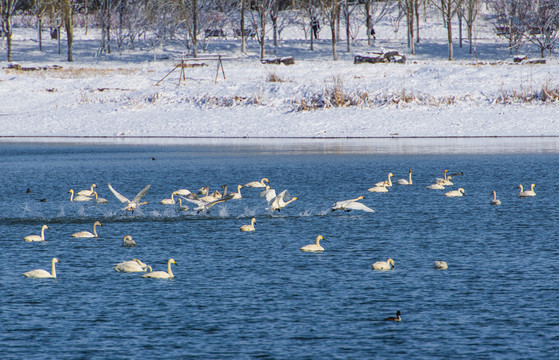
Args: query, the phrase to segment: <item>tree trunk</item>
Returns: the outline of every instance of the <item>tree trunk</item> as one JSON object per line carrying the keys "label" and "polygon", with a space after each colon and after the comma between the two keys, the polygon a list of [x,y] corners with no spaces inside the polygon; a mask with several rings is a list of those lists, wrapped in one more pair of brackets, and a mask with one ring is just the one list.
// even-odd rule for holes
{"label": "tree trunk", "polygon": [[245,23],[245,8],[246,0],[241,0],[241,17],[240,21],[241,33],[241,51],[242,53],[246,53],[246,44]]}
{"label": "tree trunk", "polygon": [[365,4],[366,23],[367,35],[367,42],[369,46],[372,45],[371,29],[372,23],[371,25],[370,5],[370,1],[367,1]]}
{"label": "tree trunk", "polygon": [[42,52],[42,17],[38,17],[38,32],[39,50]]}
{"label": "tree trunk", "polygon": [[452,34],[452,28],[450,16],[447,16],[447,25],[448,43],[448,47],[449,61],[453,61],[453,53]]}
{"label": "tree trunk", "polygon": [[[72,9],[71,0],[64,0],[63,4],[63,8],[64,24],[67,36],[68,56],[68,61],[71,62],[73,61],[72,49],[73,41],[73,37],[72,14]],[[60,38],[60,32],[59,35]]]}
{"label": "tree trunk", "polygon": [[264,9],[261,9],[260,14],[261,33],[260,40],[260,45],[261,49],[260,53],[260,57],[262,60],[265,56],[265,35],[266,15]]}
{"label": "tree trunk", "polygon": [[191,38],[192,36],[193,54],[194,58],[198,58],[197,41],[197,26],[198,4],[198,0],[192,0],[192,33]]}
{"label": "tree trunk", "polygon": [[419,25],[419,0],[415,0],[414,8],[415,12],[415,16],[416,26],[415,25],[416,33],[416,43],[418,43],[420,42]]}
{"label": "tree trunk", "polygon": [[[349,23],[350,19],[350,15],[347,11],[346,13],[346,30],[347,46],[347,50],[348,54],[351,50],[351,48],[350,41],[351,43],[350,27]],[[348,10],[347,8],[346,10]]]}
{"label": "tree trunk", "polygon": [[336,4],[336,0],[332,0],[332,5],[330,17],[330,23],[332,38],[332,42],[333,60],[337,61],[338,60],[337,51],[337,34],[336,29],[337,23]]}

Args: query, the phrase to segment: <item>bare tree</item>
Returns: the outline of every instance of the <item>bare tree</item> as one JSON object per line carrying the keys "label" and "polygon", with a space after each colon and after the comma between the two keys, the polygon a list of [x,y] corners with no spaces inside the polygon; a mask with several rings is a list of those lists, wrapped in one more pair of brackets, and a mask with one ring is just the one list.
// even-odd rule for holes
{"label": "bare tree", "polygon": [[337,21],[339,17],[340,0],[320,0],[320,4],[321,10],[328,22],[331,30],[331,34],[332,38],[331,40],[333,57],[334,60],[338,60],[337,49],[337,40],[338,36],[337,27]]}
{"label": "bare tree", "polygon": [[450,62],[454,59],[453,54],[452,31],[452,19],[458,12],[461,8],[465,0],[440,0],[440,2],[437,0],[430,0],[432,4],[438,8],[441,12],[444,24],[447,30],[448,46],[448,56]]}
{"label": "bare tree", "polygon": [[4,33],[6,38],[7,52],[7,61],[12,62],[12,34],[13,30],[12,25],[12,17],[14,14],[19,0],[0,0],[0,11],[2,19],[2,33]]}
{"label": "bare tree", "polygon": [[524,40],[524,36],[527,30],[526,27],[526,15],[528,11],[527,6],[527,0],[490,0],[488,4],[495,16],[494,26],[497,35],[506,39],[509,41],[509,50],[512,55],[513,50],[517,53]]}
{"label": "bare tree", "polygon": [[545,51],[548,50],[551,52],[557,42],[557,37],[559,29],[559,4],[557,1],[545,0],[528,0],[527,13],[526,19],[528,31],[526,32],[527,40],[539,48],[542,59],[545,55]]}
{"label": "bare tree", "polygon": [[[399,0],[401,7],[406,17],[407,33],[408,42],[408,46],[412,55],[415,55],[414,26],[414,21],[416,13],[415,9],[416,1],[414,0]],[[440,1],[446,1],[442,0]]]}
{"label": "bare tree", "polygon": [[265,57],[266,53],[265,47],[266,43],[266,35],[267,15],[271,9],[275,2],[275,0],[255,0],[253,4],[253,11],[251,11],[251,23],[253,28],[256,32],[257,39],[260,45],[260,58],[262,59]]}
{"label": "bare tree", "polygon": [[351,0],[343,0],[341,4],[341,13],[342,13],[346,29],[346,43],[347,49],[346,47],[347,52],[351,52],[351,17],[353,13],[358,7],[357,1]]}
{"label": "bare tree", "polygon": [[71,63],[73,60],[73,55],[72,51],[73,41],[73,24],[72,19],[73,15],[72,10],[72,0],[61,0],[61,5],[63,17],[64,26],[66,31],[67,39],[67,60]]}
{"label": "bare tree", "polygon": [[367,36],[368,41],[368,45],[372,45],[372,40],[371,29],[386,16],[390,13],[396,10],[398,4],[398,0],[388,0],[384,1],[368,0],[363,0],[362,3],[364,4],[363,11],[364,16],[366,20]]}
{"label": "bare tree", "polygon": [[473,26],[479,12],[481,4],[481,0],[465,0],[464,4],[465,10],[462,15],[467,25],[467,32],[469,44],[469,53],[472,54],[473,48]]}

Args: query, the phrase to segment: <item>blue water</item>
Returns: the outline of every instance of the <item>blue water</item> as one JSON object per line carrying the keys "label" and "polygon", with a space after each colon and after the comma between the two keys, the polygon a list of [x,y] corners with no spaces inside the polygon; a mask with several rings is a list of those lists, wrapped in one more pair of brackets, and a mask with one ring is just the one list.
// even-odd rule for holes
{"label": "blue water", "polygon": [[[28,144],[0,144],[0,274],[0,358],[5,359],[126,359],[130,358],[269,359],[354,359],[377,358],[426,359],[518,359],[557,358],[559,351],[559,184],[559,153],[547,152],[451,154],[371,153],[334,148],[241,146],[159,146]],[[269,212],[257,189],[241,189],[243,198],[214,206],[208,215],[179,211],[177,207],[158,203],[179,188],[196,190],[207,184],[213,191],[226,183],[230,188],[267,176],[277,192],[286,189],[299,199],[278,213]],[[153,280],[114,271],[112,265],[135,257],[162,271],[171,256],[177,263],[174,280]],[[150,202],[130,215],[107,189],[108,182],[130,199],[147,184],[152,184],[144,199]],[[446,198],[443,191],[425,189],[447,170],[463,173],[449,189],[465,188],[465,198]],[[367,189],[393,171],[395,178],[407,178],[408,169],[413,169],[414,186],[393,186],[387,194],[367,193]],[[110,204],[70,203],[68,189],[87,189],[93,182]],[[333,202],[358,197],[377,212],[329,212]],[[37,268],[49,269],[52,257],[60,259],[56,279],[25,279],[20,273]],[[102,222],[97,239],[74,239],[71,233],[90,229],[95,220]],[[297,249],[312,242],[322,233],[324,253],[303,253]],[[395,270],[384,272],[372,271],[372,262],[394,258]],[[47,223],[46,243],[26,243],[22,237],[39,233],[42,225]],[[518,183],[527,187],[536,183],[536,198],[518,199]],[[257,231],[248,234],[238,230],[255,216]],[[122,248],[122,238],[130,233],[139,246]],[[402,323],[381,321],[399,310],[402,314]],[[446,260],[449,270],[433,270],[434,260]],[[496,190],[502,206],[490,206],[491,191]]]}

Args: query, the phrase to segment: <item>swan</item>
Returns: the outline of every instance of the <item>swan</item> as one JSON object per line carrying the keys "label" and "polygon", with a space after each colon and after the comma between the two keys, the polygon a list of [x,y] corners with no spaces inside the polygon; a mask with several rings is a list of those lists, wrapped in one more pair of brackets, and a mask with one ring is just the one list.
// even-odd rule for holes
{"label": "swan", "polygon": [[22,275],[28,278],[56,278],[56,274],[55,263],[60,262],[57,258],[53,258],[51,262],[51,273],[45,270],[41,269],[32,270],[24,273]]}
{"label": "swan", "polygon": [[46,225],[43,225],[41,231],[41,235],[29,235],[23,238],[27,242],[45,241],[44,233],[45,229],[49,229],[50,228]]}
{"label": "swan", "polygon": [[324,239],[322,235],[318,235],[316,239],[316,243],[314,244],[309,244],[304,246],[300,248],[301,251],[308,252],[314,252],[323,251],[324,249],[319,243],[320,240]]}
{"label": "swan", "polygon": [[426,186],[427,189],[441,189],[439,190],[445,189],[444,184],[443,186],[442,182],[437,182],[437,183]]}
{"label": "swan", "polygon": [[256,219],[254,217],[251,219],[251,223],[249,224],[242,225],[240,228],[240,231],[248,232],[252,231],[256,231],[255,230],[254,224],[256,223]]}
{"label": "swan", "polygon": [[116,264],[113,268],[113,269],[118,272],[145,272],[149,266],[144,263],[138,259],[134,258],[134,259]]}
{"label": "swan", "polygon": [[209,193],[209,186],[205,186],[201,188],[198,191],[198,195],[208,195]]}
{"label": "swan", "polygon": [[179,206],[179,210],[182,211],[188,211],[189,209],[190,208],[186,205],[183,205],[182,202],[182,198],[180,197],[178,198]]}
{"label": "swan", "polygon": [[232,199],[240,199],[242,198],[240,190],[240,189],[244,187],[242,185],[238,185],[237,188],[237,192],[230,193],[227,195],[232,195]]}
{"label": "swan", "polygon": [[133,237],[129,235],[125,235],[123,239],[123,247],[134,247],[136,246],[136,242],[131,238]]}
{"label": "swan", "polygon": [[290,199],[290,195],[287,192],[287,190],[284,190],[273,199],[272,199],[270,207],[273,211],[279,211],[290,203],[298,199],[297,197],[291,197]]}
{"label": "swan", "polygon": [[267,178],[263,178],[259,181],[253,181],[246,184],[243,186],[245,187],[260,188],[268,186],[264,183],[269,183],[269,179]]}
{"label": "swan", "polygon": [[267,202],[269,202],[274,198],[276,197],[276,193],[275,189],[270,188],[269,184],[268,186],[267,184],[265,190],[261,191],[259,195],[260,197],[264,197]]}
{"label": "swan", "polygon": [[448,197],[461,197],[465,195],[465,192],[463,188],[459,188],[459,189],[447,192],[444,195]]}
{"label": "swan", "polygon": [[86,196],[80,195],[74,196],[74,191],[75,190],[71,189],[67,192],[71,193],[70,201],[72,202],[76,202],[89,201],[93,199],[94,198]]}
{"label": "swan", "polygon": [[436,181],[439,182],[443,182],[443,181],[447,180],[447,172],[448,174],[449,170],[444,170],[444,177],[442,178],[436,178]]}
{"label": "swan", "polygon": [[212,193],[199,198],[201,200],[205,202],[210,202],[221,198],[223,196],[217,190]]}
{"label": "swan", "polygon": [[125,208],[123,208],[123,210],[130,211],[133,213],[135,209],[136,209],[140,206],[149,203],[147,202],[139,202],[140,200],[146,193],[149,190],[150,186],[149,184],[142,189],[135,197],[132,201],[131,201],[119,193],[112,187],[110,183],[109,182],[108,186],[111,191],[115,196],[119,200],[123,203],[127,204]]}
{"label": "swan", "polygon": [[187,196],[191,194],[191,191],[187,189],[181,189],[174,191],[175,194],[181,196]]}
{"label": "swan", "polygon": [[191,194],[195,196],[189,197],[182,197],[182,199],[188,201],[197,205],[197,206],[194,210],[198,210],[198,213],[204,212],[209,213],[209,210],[215,205],[232,199],[232,196],[228,195],[223,197],[219,199],[208,202],[203,201],[194,194]]}
{"label": "swan", "polygon": [[396,180],[396,183],[400,185],[411,185],[413,184],[412,179],[412,171],[410,168],[409,173],[409,175],[407,180],[405,179],[400,179]]}
{"label": "swan", "polygon": [[159,203],[169,205],[174,205],[176,202],[173,196],[177,194],[174,192],[171,194],[171,198],[167,198],[160,201],[162,202]]}
{"label": "swan", "polygon": [[95,191],[94,190],[93,194],[95,197],[95,201],[93,201],[97,204],[104,204],[108,203],[108,201],[107,199],[98,197],[98,193]]}
{"label": "swan", "polygon": [[361,203],[357,202],[362,199],[363,199],[363,196],[360,196],[354,199],[353,199],[336,202],[331,209],[331,211],[342,210],[348,212],[351,210],[362,210],[368,212],[374,212],[374,210]]}
{"label": "swan", "polygon": [[452,181],[451,182],[452,178],[451,176],[448,176],[446,179],[441,181],[440,183],[445,186],[449,186],[454,185]]}
{"label": "swan", "polygon": [[399,321],[397,322],[401,321],[401,312],[399,311],[396,312],[396,317],[388,317],[383,320],[385,321]]}
{"label": "swan", "polygon": [[446,262],[444,261],[435,261],[434,264],[434,268],[436,269],[445,270],[443,269],[448,269],[448,266]]}
{"label": "swan", "polygon": [[531,184],[531,189],[529,190],[524,191],[522,185],[518,185],[520,186],[516,187],[520,189],[520,191],[518,194],[518,197],[532,197],[536,196],[536,194],[534,190],[535,184]]}
{"label": "swan", "polygon": [[496,198],[496,191],[492,191],[493,197],[493,198],[490,203],[490,205],[501,205],[501,201]]}
{"label": "swan", "polygon": [[99,221],[95,221],[93,225],[93,233],[92,233],[88,231],[83,231],[72,234],[72,237],[79,238],[85,238],[98,237],[98,235],[96,231],[96,227],[97,225],[102,226],[100,222]]}
{"label": "swan", "polygon": [[169,279],[174,278],[174,274],[172,272],[171,268],[171,264],[174,264],[178,266],[173,258],[172,258],[168,260],[168,268],[167,272],[161,271],[149,272],[141,276],[144,278],[167,279]]}
{"label": "swan", "polygon": [[92,184],[89,190],[81,190],[75,194],[77,195],[89,197],[93,195],[94,189],[97,187],[96,184]]}
{"label": "swan", "polygon": [[388,189],[385,187],[389,186],[387,181],[384,181],[381,185],[377,185],[380,183],[375,184],[375,186],[368,189],[366,190],[369,192],[374,192],[383,193],[388,192]]}
{"label": "swan", "polygon": [[387,261],[378,261],[373,264],[372,265],[372,269],[375,270],[390,270],[394,268],[395,267],[394,262],[394,260],[389,258]]}
{"label": "swan", "polygon": [[[384,186],[391,187],[392,185],[391,177],[395,176],[391,173],[390,174],[389,172],[387,181],[382,181],[375,184],[375,186]],[[383,184],[386,182],[386,185]]]}

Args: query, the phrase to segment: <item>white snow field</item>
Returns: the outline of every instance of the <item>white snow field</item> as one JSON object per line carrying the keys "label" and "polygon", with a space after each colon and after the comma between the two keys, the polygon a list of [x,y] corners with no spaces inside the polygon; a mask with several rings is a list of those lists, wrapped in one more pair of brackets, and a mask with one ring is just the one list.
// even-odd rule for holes
{"label": "white snow field", "polygon": [[[179,69],[173,72],[156,86],[175,66],[186,49],[178,42],[168,42],[154,54],[153,49],[139,41],[135,49],[95,57],[99,43],[96,31],[90,28],[86,37],[82,28],[75,29],[74,62],[67,62],[63,43],[62,54],[58,54],[57,41],[51,39],[45,29],[43,52],[39,51],[35,28],[14,28],[12,64],[6,61],[5,43],[1,46],[0,77],[0,134],[4,139],[12,137],[186,137],[271,138],[424,137],[542,137],[559,136],[559,59],[554,52],[546,58],[546,64],[514,64],[505,40],[497,38],[490,23],[481,16],[476,26],[475,55],[469,54],[469,43],[465,40],[461,49],[458,43],[458,27],[455,23],[454,61],[447,61],[446,31],[437,12],[433,12],[431,21],[421,26],[421,41],[417,46],[415,56],[410,55],[406,42],[404,24],[396,33],[387,21],[376,25],[377,39],[373,46],[368,46],[364,32],[352,44],[351,51],[347,53],[345,39],[338,44],[339,61],[333,61],[328,28],[324,26],[312,52],[302,31],[296,27],[285,30],[277,49],[269,40],[267,50],[270,57],[294,56],[295,65],[274,65],[260,63],[258,43],[248,40],[248,52],[241,55],[239,39],[212,39],[205,55],[216,54],[231,58],[223,61],[225,79],[221,72],[216,75],[217,61],[201,59],[194,62],[208,65],[185,69],[185,79],[179,83]],[[396,49],[407,57],[406,64],[353,64],[354,55],[382,49]],[[539,58],[539,50],[526,44],[520,51],[530,58]],[[15,64],[39,70],[26,71],[9,68]]]}

